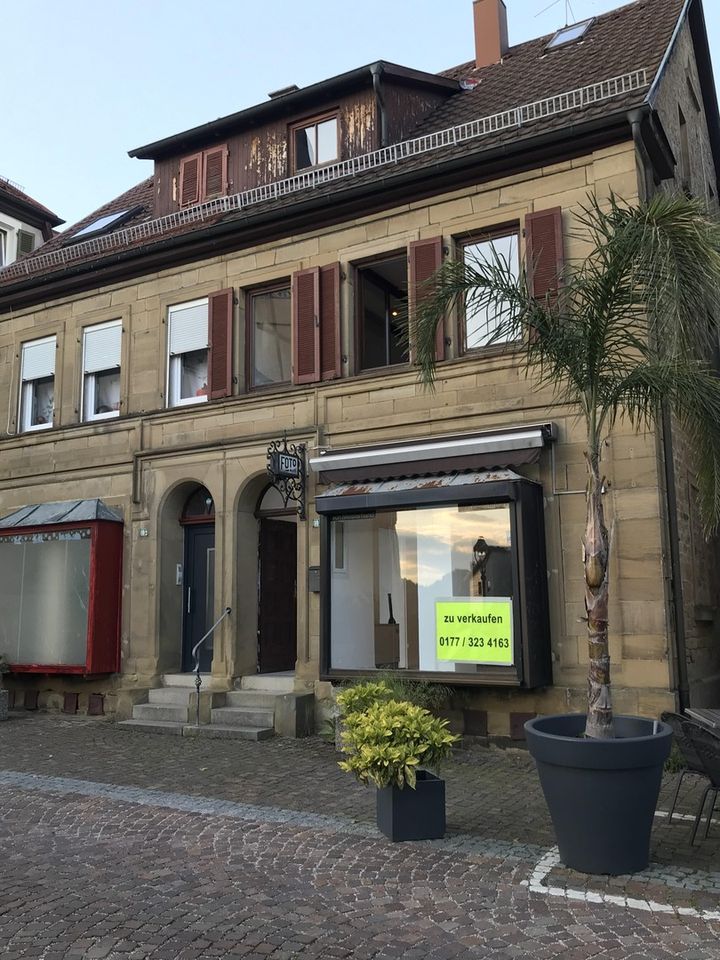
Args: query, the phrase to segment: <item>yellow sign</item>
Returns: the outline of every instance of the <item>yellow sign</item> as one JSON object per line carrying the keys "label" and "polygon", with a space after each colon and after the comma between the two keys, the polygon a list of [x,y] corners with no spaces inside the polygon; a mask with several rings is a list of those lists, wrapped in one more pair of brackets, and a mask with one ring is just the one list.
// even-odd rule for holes
{"label": "yellow sign", "polygon": [[503,597],[473,598],[464,597],[436,601],[436,658],[441,661],[464,662],[493,665],[514,665],[512,598]]}

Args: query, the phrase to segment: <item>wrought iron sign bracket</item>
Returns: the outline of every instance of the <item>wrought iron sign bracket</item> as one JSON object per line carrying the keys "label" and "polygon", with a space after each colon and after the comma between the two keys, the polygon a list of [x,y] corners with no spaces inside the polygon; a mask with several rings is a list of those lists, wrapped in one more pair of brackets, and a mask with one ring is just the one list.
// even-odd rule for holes
{"label": "wrought iron sign bracket", "polygon": [[274,441],[269,445],[267,453],[267,471],[272,485],[279,493],[286,509],[290,501],[297,503],[297,513],[300,520],[306,520],[306,448],[304,444],[288,444],[285,433],[282,439]]}

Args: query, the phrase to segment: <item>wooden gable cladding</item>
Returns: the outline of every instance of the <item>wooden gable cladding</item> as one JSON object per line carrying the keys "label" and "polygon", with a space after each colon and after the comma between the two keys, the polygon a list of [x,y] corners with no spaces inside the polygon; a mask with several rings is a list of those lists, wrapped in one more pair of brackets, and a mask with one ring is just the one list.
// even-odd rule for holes
{"label": "wooden gable cladding", "polygon": [[297,384],[310,383],[339,377],[341,370],[340,339],[340,265],[336,263],[327,266],[310,268],[296,272],[293,276],[292,287],[292,381]]}
{"label": "wooden gable cladding", "polygon": [[[427,240],[411,241],[409,248],[409,306],[411,322],[415,315],[417,308],[430,293],[427,283],[431,276],[438,270],[442,263],[443,252],[442,237],[438,237]],[[440,361],[445,358],[445,347],[444,328],[441,322],[436,331],[436,360]]]}
{"label": "wooden gable cladding", "polygon": [[214,400],[230,396],[232,392],[232,348],[233,304],[234,300],[232,287],[209,295],[209,342],[210,346],[209,365],[209,399]]}
{"label": "wooden gable cladding", "polygon": [[526,215],[525,223],[527,269],[532,292],[535,297],[542,299],[549,297],[554,298],[557,294],[563,268],[564,257],[562,221],[562,211],[560,207],[556,207]]}

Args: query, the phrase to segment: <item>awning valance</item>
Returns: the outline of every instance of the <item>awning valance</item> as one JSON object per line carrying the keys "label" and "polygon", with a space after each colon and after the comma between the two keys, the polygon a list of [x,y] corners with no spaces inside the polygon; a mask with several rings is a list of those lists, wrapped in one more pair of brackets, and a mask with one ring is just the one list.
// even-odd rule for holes
{"label": "awning valance", "polygon": [[543,447],[555,437],[554,424],[548,423],[489,431],[472,435],[458,435],[343,450],[328,450],[310,459],[310,468],[319,474],[321,482],[344,481],[369,481],[471,470],[514,467],[534,462],[538,459]]}

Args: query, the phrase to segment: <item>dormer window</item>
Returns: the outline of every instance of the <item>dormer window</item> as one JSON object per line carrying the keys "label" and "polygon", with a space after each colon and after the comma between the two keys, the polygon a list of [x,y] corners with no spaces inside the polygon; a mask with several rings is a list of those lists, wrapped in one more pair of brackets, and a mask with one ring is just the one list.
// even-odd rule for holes
{"label": "dormer window", "polygon": [[293,150],[294,168],[296,172],[330,163],[338,159],[339,152],[338,133],[338,120],[336,115],[322,117],[294,126],[291,131]]}
{"label": "dormer window", "polygon": [[188,206],[225,195],[227,188],[227,164],[228,150],[226,144],[206,150],[185,158],[180,162],[179,179],[179,202],[182,207]]}

